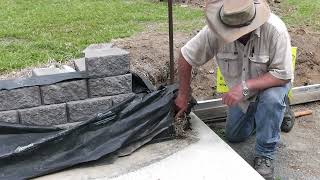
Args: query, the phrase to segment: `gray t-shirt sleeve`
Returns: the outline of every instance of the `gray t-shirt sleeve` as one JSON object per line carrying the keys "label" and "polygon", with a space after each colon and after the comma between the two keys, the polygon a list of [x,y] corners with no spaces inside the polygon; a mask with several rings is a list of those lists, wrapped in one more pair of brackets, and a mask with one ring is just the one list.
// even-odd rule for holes
{"label": "gray t-shirt sleeve", "polygon": [[294,77],[293,70],[292,55],[291,46],[289,34],[286,32],[284,32],[272,40],[274,41],[271,43],[270,52],[270,63],[268,67],[268,71],[275,77],[280,79],[289,80],[293,80]]}
{"label": "gray t-shirt sleeve", "polygon": [[186,45],[182,47],[181,51],[182,55],[188,63],[192,66],[200,66],[204,64],[214,57],[216,55],[218,48],[219,43],[213,32],[207,27],[209,26],[205,26],[198,34],[189,41]]}

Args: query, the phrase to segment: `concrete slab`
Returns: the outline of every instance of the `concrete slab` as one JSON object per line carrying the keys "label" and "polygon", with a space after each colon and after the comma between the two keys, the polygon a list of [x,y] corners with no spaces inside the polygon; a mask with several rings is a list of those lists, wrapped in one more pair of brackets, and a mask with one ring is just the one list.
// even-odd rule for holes
{"label": "concrete slab", "polygon": [[189,138],[164,142],[145,146],[131,155],[117,159],[111,165],[107,159],[103,159],[97,162],[80,166],[58,173],[38,178],[38,179],[55,180],[53,179],[69,180],[80,179],[84,180],[88,179],[107,180],[105,179],[122,180],[132,179],[145,180],[169,180],[176,179],[191,180],[200,179],[204,180],[221,179],[229,179],[264,180],[261,176],[221,139],[207,126],[198,118],[193,114],[191,114],[192,131]]}

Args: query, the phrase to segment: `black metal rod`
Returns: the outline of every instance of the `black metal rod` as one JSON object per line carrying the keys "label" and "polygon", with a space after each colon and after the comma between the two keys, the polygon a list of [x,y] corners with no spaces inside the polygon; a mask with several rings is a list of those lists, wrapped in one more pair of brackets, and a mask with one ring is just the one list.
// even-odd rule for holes
{"label": "black metal rod", "polygon": [[169,22],[168,20],[169,26],[169,45],[170,61],[170,84],[173,84],[174,82],[174,57],[173,40],[173,23],[172,6],[172,0],[168,0],[168,16]]}

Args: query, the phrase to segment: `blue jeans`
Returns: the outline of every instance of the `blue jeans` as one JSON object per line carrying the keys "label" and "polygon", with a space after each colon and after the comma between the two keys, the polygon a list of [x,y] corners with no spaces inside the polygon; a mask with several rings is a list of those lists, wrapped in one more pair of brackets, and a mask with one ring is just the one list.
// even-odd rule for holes
{"label": "blue jeans", "polygon": [[280,139],[280,129],[286,107],[285,102],[285,97],[288,93],[291,83],[286,84],[286,85],[278,87],[273,87],[260,92],[255,102],[251,103],[246,113],[243,113],[241,109],[237,106],[229,107],[226,128],[226,137],[228,141],[233,142],[241,142],[245,140],[255,132],[256,132],[256,139],[255,152],[257,156],[264,156],[273,159],[275,154],[276,146]]}

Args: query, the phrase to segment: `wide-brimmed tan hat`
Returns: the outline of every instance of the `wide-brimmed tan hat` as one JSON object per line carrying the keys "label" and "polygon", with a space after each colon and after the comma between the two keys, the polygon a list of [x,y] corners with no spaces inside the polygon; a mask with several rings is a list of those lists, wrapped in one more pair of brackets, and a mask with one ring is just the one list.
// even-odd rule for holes
{"label": "wide-brimmed tan hat", "polygon": [[267,21],[271,13],[271,11],[266,1],[264,0],[207,0],[206,7],[206,15],[207,23],[210,29],[218,35],[223,41],[227,43],[232,42],[244,35],[255,30]]}

